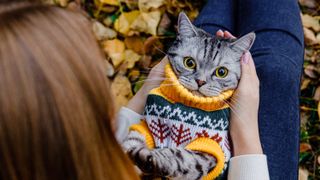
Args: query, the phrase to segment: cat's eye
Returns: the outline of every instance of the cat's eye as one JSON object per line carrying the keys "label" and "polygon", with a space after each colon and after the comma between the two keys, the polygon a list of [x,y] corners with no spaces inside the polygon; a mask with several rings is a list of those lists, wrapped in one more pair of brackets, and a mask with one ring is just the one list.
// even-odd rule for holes
{"label": "cat's eye", "polygon": [[185,57],[183,62],[185,67],[189,68],[190,69],[195,69],[196,65],[196,64],[195,60],[191,57]]}
{"label": "cat's eye", "polygon": [[227,76],[228,72],[228,69],[226,67],[220,66],[222,67],[219,67],[216,69],[214,74],[216,74],[214,75],[220,78],[223,78]]}

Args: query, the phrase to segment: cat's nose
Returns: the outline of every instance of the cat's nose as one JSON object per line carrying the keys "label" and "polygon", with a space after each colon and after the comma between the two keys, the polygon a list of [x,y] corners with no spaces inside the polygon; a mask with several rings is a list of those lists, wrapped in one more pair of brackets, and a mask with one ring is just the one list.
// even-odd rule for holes
{"label": "cat's nose", "polygon": [[202,85],[206,84],[206,81],[201,80],[197,79],[196,80],[196,81],[199,87],[204,86]]}

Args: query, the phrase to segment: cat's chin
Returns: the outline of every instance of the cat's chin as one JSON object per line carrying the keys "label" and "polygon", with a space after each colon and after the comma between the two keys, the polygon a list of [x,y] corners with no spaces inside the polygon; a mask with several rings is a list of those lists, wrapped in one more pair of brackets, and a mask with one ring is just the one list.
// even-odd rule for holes
{"label": "cat's chin", "polygon": [[207,97],[203,95],[203,94],[196,90],[194,90],[190,92],[192,93],[192,94],[199,97]]}

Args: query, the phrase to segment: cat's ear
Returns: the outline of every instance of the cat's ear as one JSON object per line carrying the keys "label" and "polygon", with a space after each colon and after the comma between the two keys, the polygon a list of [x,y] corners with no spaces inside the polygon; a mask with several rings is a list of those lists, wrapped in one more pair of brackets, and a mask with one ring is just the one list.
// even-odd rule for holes
{"label": "cat's ear", "polygon": [[186,37],[191,37],[197,35],[197,32],[195,28],[187,16],[184,12],[180,12],[178,19],[178,30],[179,36]]}
{"label": "cat's ear", "polygon": [[231,44],[231,48],[238,52],[242,54],[243,53],[246,51],[249,51],[253,44],[255,40],[256,35],[254,34],[256,33],[252,32],[250,33],[249,33],[243,36]]}

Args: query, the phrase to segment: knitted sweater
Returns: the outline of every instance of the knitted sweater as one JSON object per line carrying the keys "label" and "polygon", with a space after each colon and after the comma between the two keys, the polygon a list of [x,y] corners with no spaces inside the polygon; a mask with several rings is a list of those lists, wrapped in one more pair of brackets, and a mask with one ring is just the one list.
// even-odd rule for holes
{"label": "knitted sweater", "polygon": [[213,179],[219,176],[226,167],[231,155],[228,137],[229,119],[229,107],[222,99],[227,100],[232,95],[233,91],[229,90],[221,93],[219,97],[199,97],[194,95],[180,84],[169,63],[165,69],[166,79],[159,87],[150,91],[145,108],[143,121],[139,124],[134,125],[129,129],[135,130],[141,133],[146,137],[146,141],[149,148],[166,148],[183,147],[190,150],[200,151],[210,154],[216,158],[217,162],[216,167],[203,179]]}

